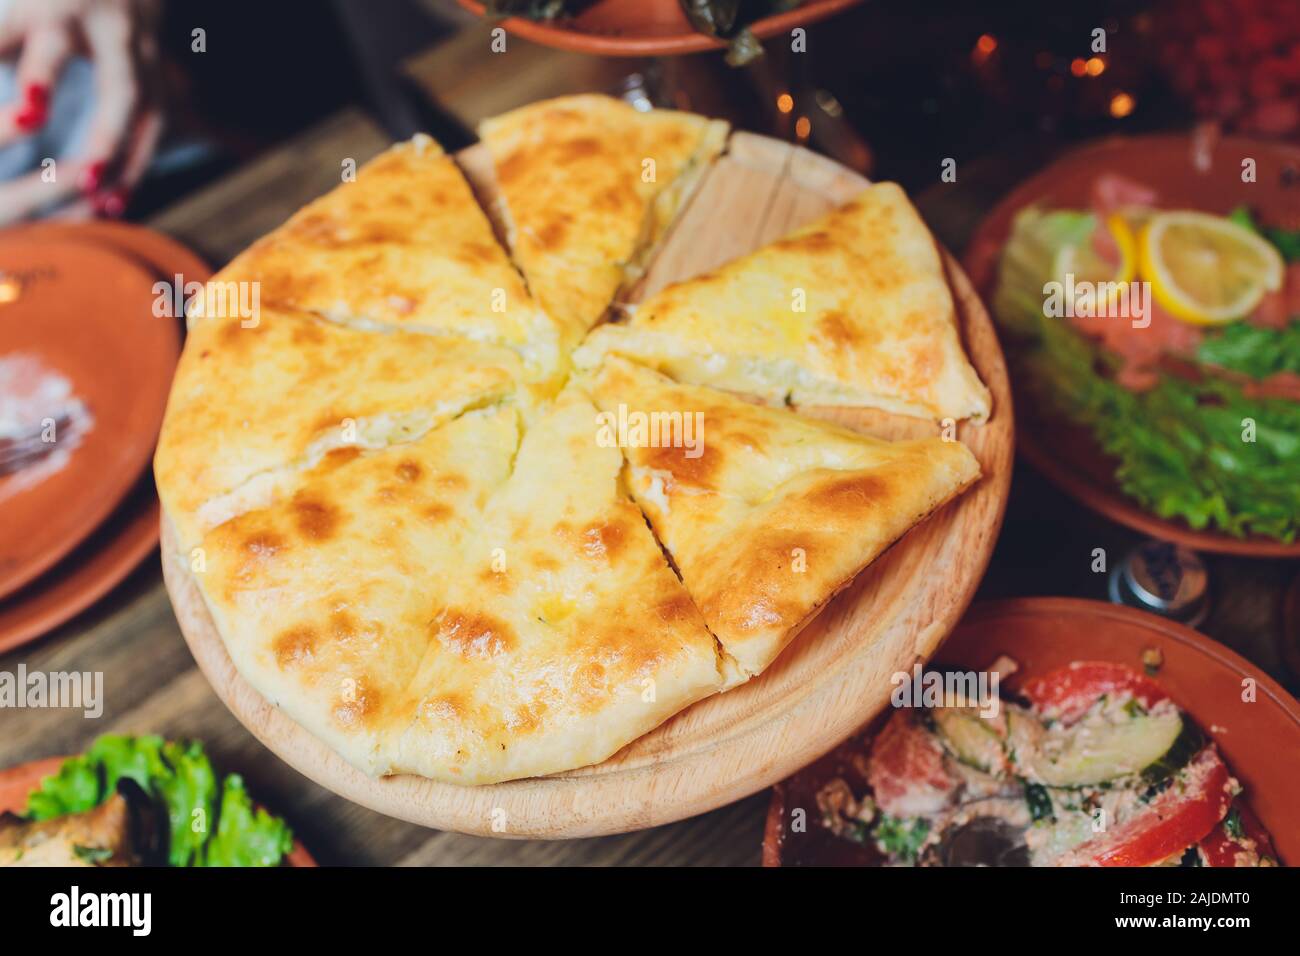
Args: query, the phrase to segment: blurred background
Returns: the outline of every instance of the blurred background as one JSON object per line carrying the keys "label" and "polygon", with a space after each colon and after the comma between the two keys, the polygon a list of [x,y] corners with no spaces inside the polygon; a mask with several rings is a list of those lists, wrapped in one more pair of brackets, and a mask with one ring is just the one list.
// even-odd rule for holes
{"label": "blurred background", "polygon": [[[1113,132],[1185,127],[1203,119],[1252,134],[1294,138],[1300,130],[1300,20],[1292,3],[1269,0],[1118,0],[1045,4],[1026,0],[978,6],[956,0],[871,0],[806,28],[808,54],[792,54],[784,37],[765,42],[766,54],[744,67],[730,67],[716,53],[660,58],[607,58],[551,49],[511,35],[511,58],[483,57],[491,25],[447,0],[322,0],[275,3],[231,0],[161,4],[159,88],[167,121],[157,160],[131,198],[131,214],[141,216],[348,105],[365,109],[395,138],[426,128],[452,148],[472,140],[471,125],[484,115],[544,96],[580,89],[619,90],[629,75],[641,75],[657,99],[726,117],[739,126],[805,140],[816,149],[875,177],[897,179],[912,191],[935,181],[939,158],[1016,157],[1029,169],[1066,144]],[[206,31],[206,52],[191,51],[196,27]],[[1105,30],[1105,52],[1093,52],[1093,30]]]}

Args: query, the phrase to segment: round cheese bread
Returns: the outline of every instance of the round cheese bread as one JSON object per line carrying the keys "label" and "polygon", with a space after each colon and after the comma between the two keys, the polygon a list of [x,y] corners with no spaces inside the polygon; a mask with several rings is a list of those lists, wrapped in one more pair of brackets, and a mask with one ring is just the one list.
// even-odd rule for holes
{"label": "round cheese bread", "polygon": [[[259,693],[369,775],[410,773],[469,786],[555,773],[602,761],[692,703],[762,672],[826,601],[897,537],[976,479],[979,467],[959,442],[884,442],[716,391],[737,384],[729,376],[688,386],[593,347],[589,372],[571,376],[569,358],[668,223],[723,142],[725,125],[687,114],[637,111],[604,97],[576,97],[527,107],[483,126],[513,230],[515,269],[453,160],[426,138],[392,148],[233,261],[198,300],[155,457],[155,477],[178,548],[166,556],[194,580],[236,669]],[[925,329],[945,362],[964,361],[938,315]],[[817,242],[859,244],[883,255],[888,241],[837,229]],[[813,262],[792,248],[780,275],[819,281]],[[681,371],[686,379],[708,378],[708,364]],[[647,417],[668,431],[624,426]]]}

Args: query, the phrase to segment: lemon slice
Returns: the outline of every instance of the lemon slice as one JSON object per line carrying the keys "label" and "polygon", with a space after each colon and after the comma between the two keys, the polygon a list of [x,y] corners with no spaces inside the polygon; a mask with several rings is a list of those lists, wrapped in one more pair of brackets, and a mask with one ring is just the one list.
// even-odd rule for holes
{"label": "lemon slice", "polygon": [[1107,217],[1105,223],[1114,240],[1120,256],[1119,264],[1109,262],[1098,254],[1094,247],[1090,236],[1082,241],[1064,246],[1058,251],[1053,264],[1054,277],[1063,283],[1068,275],[1072,275],[1076,286],[1082,282],[1099,284],[1104,283],[1116,283],[1110,289],[1110,299],[1114,299],[1118,293],[1117,284],[1127,283],[1133,279],[1137,270],[1137,253],[1135,236],[1124,217],[1117,213]]}
{"label": "lemon slice", "polygon": [[1139,271],[1150,282],[1155,298],[1167,312],[1189,323],[1201,325],[1223,324],[1249,316],[1266,293],[1282,288],[1285,265],[1278,251],[1266,240],[1250,230],[1223,217],[1192,211],[1174,211],[1155,214],[1140,235]]}
{"label": "lemon slice", "polygon": [[1127,227],[1133,241],[1135,258],[1137,254],[1137,242],[1140,235],[1157,211],[1149,207],[1135,206],[1124,206],[1112,214],[1112,219],[1118,217]]}

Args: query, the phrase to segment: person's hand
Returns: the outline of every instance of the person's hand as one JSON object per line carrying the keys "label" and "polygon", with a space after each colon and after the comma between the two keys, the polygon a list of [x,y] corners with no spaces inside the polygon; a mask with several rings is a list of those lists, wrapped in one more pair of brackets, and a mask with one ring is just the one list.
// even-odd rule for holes
{"label": "person's hand", "polygon": [[17,98],[0,106],[0,147],[36,132],[45,125],[55,83],[66,60],[77,51],[89,57],[95,72],[95,111],[81,155],[58,159],[56,181],[47,182],[39,170],[0,184],[0,222],[16,222],[51,204],[73,200],[59,210],[60,217],[121,216],[132,189],[146,171],[161,129],[160,113],[147,95],[157,60],[155,0],[11,0],[0,24],[0,54],[16,55]]}

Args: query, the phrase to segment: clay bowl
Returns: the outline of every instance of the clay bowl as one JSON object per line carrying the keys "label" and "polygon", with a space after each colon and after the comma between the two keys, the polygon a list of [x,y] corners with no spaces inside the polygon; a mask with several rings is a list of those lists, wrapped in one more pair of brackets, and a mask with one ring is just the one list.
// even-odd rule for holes
{"label": "clay bowl", "polygon": [[[1140,669],[1142,652],[1156,648],[1164,659],[1155,679],[1201,728],[1210,733],[1231,770],[1244,787],[1246,803],[1267,829],[1283,862],[1300,863],[1300,806],[1294,798],[1300,783],[1300,763],[1288,756],[1300,753],[1300,704],[1277,683],[1243,658],[1188,627],[1126,607],[1073,598],[1020,598],[982,604],[972,608],[934,658],[938,668],[983,669],[1004,653],[1021,666],[1003,685],[1012,692],[1032,677],[1079,660],[1109,661]],[[815,822],[815,795],[826,780],[844,773],[851,755],[865,747],[889,713],[883,714],[839,748],[774,787],[765,833],[763,865],[879,865],[883,860],[873,849],[832,837]],[[794,808],[810,808],[806,833],[793,833],[788,825]],[[1254,681],[1255,700],[1242,700],[1244,680]]]}
{"label": "clay bowl", "polygon": [[[674,55],[724,49],[727,45],[693,29],[677,0],[599,0],[586,6],[576,15],[549,21],[535,21],[520,17],[505,18],[500,24],[509,32],[541,44],[575,52],[607,56],[653,56]],[[759,20],[751,26],[751,32],[763,39],[818,21],[857,4],[862,0],[809,0],[794,9]],[[485,5],[475,0],[457,0],[462,7],[480,16],[485,15]]]}

